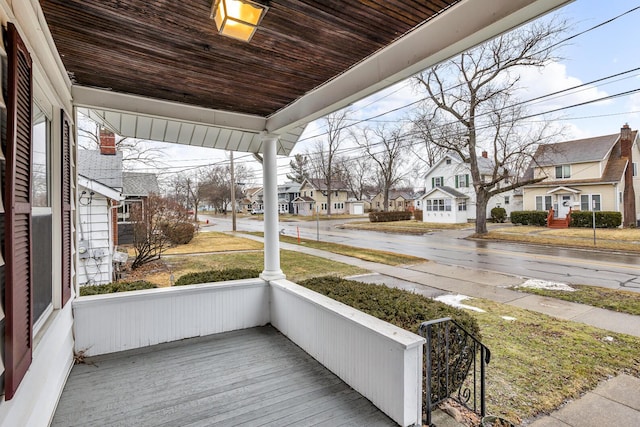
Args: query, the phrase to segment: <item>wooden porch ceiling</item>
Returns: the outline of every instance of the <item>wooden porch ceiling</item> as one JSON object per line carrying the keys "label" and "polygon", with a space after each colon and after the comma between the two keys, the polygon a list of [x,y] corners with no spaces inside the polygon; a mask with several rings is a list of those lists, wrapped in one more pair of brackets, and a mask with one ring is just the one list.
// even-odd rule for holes
{"label": "wooden porch ceiling", "polygon": [[210,13],[212,0],[155,1],[138,0],[41,0],[42,8],[63,62],[72,81],[77,84],[178,102],[214,109],[264,116],[268,116],[387,45],[421,23],[448,8],[459,0],[396,0],[374,1],[280,0],[262,1],[270,7],[251,42],[244,43],[218,35]]}
{"label": "wooden porch ceiling", "polygon": [[[122,120],[132,122],[136,117],[176,119],[181,123],[248,132],[235,138],[245,141],[263,131],[283,135],[286,141],[278,154],[289,154],[307,122],[339,109],[498,34],[571,0],[263,0],[269,8],[250,44],[218,35],[210,13],[212,0],[153,1],[143,0],[39,0],[49,29],[73,88],[74,103],[80,107],[96,108],[104,117],[109,111],[136,115]],[[224,140],[213,148],[236,149]],[[248,151],[260,150],[254,140]]]}

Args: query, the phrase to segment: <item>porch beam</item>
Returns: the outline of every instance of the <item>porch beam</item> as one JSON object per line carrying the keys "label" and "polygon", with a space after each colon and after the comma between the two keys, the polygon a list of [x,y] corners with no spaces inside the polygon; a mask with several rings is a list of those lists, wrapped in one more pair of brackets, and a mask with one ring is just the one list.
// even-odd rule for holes
{"label": "porch beam", "polygon": [[460,2],[442,14],[373,55],[269,117],[266,128],[268,132],[280,134],[345,107],[365,97],[392,85],[498,35],[574,0],[474,0]]}
{"label": "porch beam", "polygon": [[268,281],[282,279],[286,278],[280,267],[279,238],[278,205],[277,174],[277,158],[276,156],[279,140],[277,135],[267,134],[262,136],[263,158],[262,164],[263,168],[263,189],[264,211],[264,270],[259,277]]}
{"label": "porch beam", "polygon": [[71,87],[74,103],[78,107],[92,108],[124,113],[139,114],[144,116],[195,123],[210,126],[220,127],[258,133],[264,131],[266,124],[266,119],[259,116],[211,109],[180,103],[115,92],[106,90],[75,85]]}

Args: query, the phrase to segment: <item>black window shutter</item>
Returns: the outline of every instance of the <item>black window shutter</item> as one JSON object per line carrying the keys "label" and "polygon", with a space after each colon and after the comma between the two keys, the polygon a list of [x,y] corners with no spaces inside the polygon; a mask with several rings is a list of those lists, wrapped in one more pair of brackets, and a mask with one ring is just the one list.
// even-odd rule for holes
{"label": "black window shutter", "polygon": [[6,318],[5,341],[5,400],[11,399],[30,365],[32,357],[32,324],[33,320],[32,301],[31,226],[31,170],[32,64],[30,56],[14,25],[8,23],[8,78],[7,115],[7,140],[5,200],[5,263],[5,302]]}
{"label": "black window shutter", "polygon": [[71,297],[71,293],[72,241],[71,243],[72,231],[71,186],[71,123],[66,114],[62,110],[62,249],[62,307],[66,304]]}

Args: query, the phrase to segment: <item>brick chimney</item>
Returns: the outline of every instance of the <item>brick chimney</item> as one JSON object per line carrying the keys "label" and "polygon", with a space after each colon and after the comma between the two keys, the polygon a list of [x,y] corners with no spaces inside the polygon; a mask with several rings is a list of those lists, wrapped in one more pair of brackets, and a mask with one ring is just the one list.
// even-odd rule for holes
{"label": "brick chimney", "polygon": [[481,157],[488,158],[488,152],[486,151],[482,151],[481,155],[483,156]]}
{"label": "brick chimney", "polygon": [[115,137],[114,133],[106,129],[102,128],[100,130],[100,139],[99,143],[100,147],[100,153],[103,155],[116,155],[116,144]]}
{"label": "brick chimney", "polygon": [[635,193],[633,185],[633,170],[632,147],[632,131],[628,124],[626,124],[621,128],[620,137],[621,157],[626,158],[627,160],[627,167],[625,171],[624,181],[623,202],[623,227],[632,227],[636,226],[636,212]]}

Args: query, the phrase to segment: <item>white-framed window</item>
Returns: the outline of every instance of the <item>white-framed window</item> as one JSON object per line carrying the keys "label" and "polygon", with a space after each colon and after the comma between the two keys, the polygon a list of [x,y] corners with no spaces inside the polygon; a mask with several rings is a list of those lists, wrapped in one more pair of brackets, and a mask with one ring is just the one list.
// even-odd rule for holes
{"label": "white-framed window", "polygon": [[32,175],[31,179],[32,187],[31,191],[32,195],[32,228],[33,238],[38,240],[38,250],[34,250],[32,254],[33,270],[33,303],[34,335],[38,331],[53,309],[53,285],[52,281],[53,267],[52,261],[53,255],[53,212],[51,204],[52,180],[52,163],[51,156],[52,144],[51,127],[52,119],[46,111],[34,101],[32,115]]}
{"label": "white-framed window", "polygon": [[328,206],[327,203],[322,203],[321,206],[321,210],[322,210],[326,211]]}
{"label": "white-framed window", "polygon": [[432,177],[432,188],[444,186],[444,177]]}
{"label": "white-framed window", "polygon": [[555,167],[555,171],[556,179],[567,179],[571,177],[571,169],[570,165],[566,164],[564,165],[559,165]]}
{"label": "white-framed window", "polygon": [[469,175],[467,174],[460,174],[455,176],[455,184],[456,188],[465,188],[469,187]]}
{"label": "white-framed window", "polygon": [[547,211],[551,209],[552,207],[552,198],[549,194],[544,196],[536,196],[536,206],[535,210],[542,211]]}
{"label": "white-framed window", "polygon": [[632,176],[636,177],[637,175],[637,164],[638,163],[634,162],[632,164]]}
{"label": "white-framed window", "polygon": [[505,205],[509,205],[510,201],[510,196],[504,196],[504,203]]}
{"label": "white-framed window", "polygon": [[445,161],[446,164],[449,165],[453,162],[452,161],[450,158],[447,158]]}
{"label": "white-framed window", "polygon": [[458,203],[458,211],[466,211],[467,209],[467,201],[465,200],[460,200]]}
{"label": "white-framed window", "polygon": [[451,211],[451,199],[426,199],[426,211],[434,211],[436,212],[441,211]]}
{"label": "white-framed window", "polygon": [[310,191],[310,197],[313,197],[313,191]]}
{"label": "white-framed window", "polygon": [[601,211],[601,196],[598,194],[583,194],[580,199],[581,205],[581,210],[585,211],[589,211],[593,210],[597,211]]}

